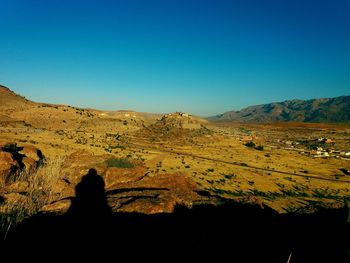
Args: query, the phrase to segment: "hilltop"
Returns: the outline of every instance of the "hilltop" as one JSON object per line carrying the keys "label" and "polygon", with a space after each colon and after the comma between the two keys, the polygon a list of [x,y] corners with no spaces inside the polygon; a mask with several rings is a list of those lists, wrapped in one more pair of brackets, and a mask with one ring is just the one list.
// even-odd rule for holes
{"label": "hilltop", "polygon": [[31,106],[33,106],[35,103],[28,100],[26,98],[15,93],[8,88],[2,85],[0,85],[0,109],[1,111],[10,112],[17,110],[24,110]]}
{"label": "hilltop", "polygon": [[215,122],[255,122],[259,123],[280,122],[315,122],[319,123],[324,122],[350,122],[350,96],[342,96],[340,97],[305,100],[289,100],[282,102],[278,102],[253,106],[248,107],[238,111],[229,111],[222,114],[206,118],[209,120]]}
{"label": "hilltop", "polygon": [[157,138],[168,139],[175,141],[179,139],[183,139],[193,137],[209,134],[212,132],[204,125],[209,123],[208,121],[199,117],[188,114],[190,113],[176,112],[164,115],[156,121],[148,126],[145,127],[139,131],[139,135],[140,135],[153,139]]}
{"label": "hilltop", "polygon": [[163,117],[154,124],[157,125],[167,127],[186,129],[193,130],[199,129],[203,126],[201,125],[208,122],[207,121],[198,117],[193,116],[188,113],[177,112],[173,113],[167,114],[163,116],[161,116]]}

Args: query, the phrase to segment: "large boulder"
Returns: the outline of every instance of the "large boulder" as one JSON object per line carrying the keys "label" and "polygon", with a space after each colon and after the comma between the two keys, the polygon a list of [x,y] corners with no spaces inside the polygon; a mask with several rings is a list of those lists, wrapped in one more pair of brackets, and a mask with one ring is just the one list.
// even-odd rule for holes
{"label": "large boulder", "polygon": [[172,174],[160,174],[150,177],[146,175],[145,177],[137,181],[120,184],[116,189],[108,190],[107,195],[108,202],[114,211],[123,212],[136,212],[145,214],[166,213],[172,213],[177,205],[183,205],[189,207],[191,207],[194,202],[197,202],[203,198],[195,192],[198,189],[196,184],[183,174],[177,173]]}
{"label": "large boulder", "polygon": [[15,143],[8,143],[0,147],[0,186],[4,186],[12,182],[16,181],[21,175],[25,176],[35,172],[39,166],[43,163],[44,159],[42,152],[38,149],[32,146],[19,146]]}
{"label": "large boulder", "polygon": [[18,163],[13,157],[11,153],[7,152],[0,151],[0,186],[4,186],[11,178],[11,176],[15,177],[19,176],[20,172],[20,167]]}
{"label": "large boulder", "polygon": [[42,160],[43,156],[42,152],[40,150],[33,146],[22,146],[24,147],[20,147],[19,152],[21,154],[25,155],[25,156],[34,160],[38,162],[38,161]]}

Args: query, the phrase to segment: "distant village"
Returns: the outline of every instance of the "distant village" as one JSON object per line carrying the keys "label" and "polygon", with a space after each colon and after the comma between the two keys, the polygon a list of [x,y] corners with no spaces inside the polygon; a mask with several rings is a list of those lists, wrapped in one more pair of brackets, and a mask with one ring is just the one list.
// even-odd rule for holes
{"label": "distant village", "polygon": [[[334,149],[335,140],[330,138],[317,138],[319,139],[300,141],[283,140],[277,139],[276,141],[277,145],[270,145],[267,147],[273,148],[289,150],[297,151],[301,154],[304,154],[316,158],[324,158],[331,157],[345,159],[350,160],[350,150],[340,150]],[[246,137],[242,138],[242,141],[252,141],[257,138],[251,137]]]}
{"label": "distant village", "polygon": [[[331,138],[317,138],[319,139],[300,141],[288,141],[290,140],[282,141],[278,141],[287,149],[299,151],[301,154],[305,154],[311,156],[315,158],[321,158],[330,157],[341,158],[350,160],[350,150],[340,150],[334,149],[336,141]],[[303,146],[306,148],[301,148]]]}

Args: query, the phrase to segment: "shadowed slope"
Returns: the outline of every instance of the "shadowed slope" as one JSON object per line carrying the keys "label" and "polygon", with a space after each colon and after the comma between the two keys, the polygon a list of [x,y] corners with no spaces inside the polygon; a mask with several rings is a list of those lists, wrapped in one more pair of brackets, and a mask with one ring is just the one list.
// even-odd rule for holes
{"label": "shadowed slope", "polygon": [[[104,256],[105,252],[112,253],[118,257],[125,256],[132,257],[136,255],[141,256],[145,259],[153,259],[157,255],[165,254],[169,257],[194,257],[198,260],[210,257],[225,257],[235,262],[286,262],[292,252],[291,262],[347,262],[348,258],[349,241],[348,237],[349,231],[347,220],[348,212],[346,208],[333,210],[321,209],[312,214],[296,214],[281,215],[265,205],[248,205],[221,198],[217,204],[199,204],[189,208],[178,204],[173,213],[165,213],[149,215],[137,213],[112,213],[106,204],[106,199],[103,180],[92,168],[76,187],[76,197],[66,215],[40,214],[26,220],[16,229],[9,234],[6,244],[16,244],[16,250],[23,244],[27,248],[33,245],[47,251],[55,251],[59,245],[65,244],[65,251],[84,257],[95,255]],[[76,248],[82,245],[86,248],[83,251]]]}

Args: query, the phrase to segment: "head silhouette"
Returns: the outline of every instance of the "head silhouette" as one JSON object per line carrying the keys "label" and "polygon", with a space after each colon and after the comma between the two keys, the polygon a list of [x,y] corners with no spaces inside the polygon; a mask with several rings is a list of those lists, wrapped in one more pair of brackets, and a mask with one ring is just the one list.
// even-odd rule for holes
{"label": "head silhouette", "polygon": [[96,218],[97,217],[105,216],[110,210],[110,209],[107,203],[105,191],[105,186],[103,178],[99,175],[95,169],[90,169],[86,175],[82,177],[81,183],[78,183],[75,189],[76,195],[72,203],[70,210],[72,214],[87,216]]}

